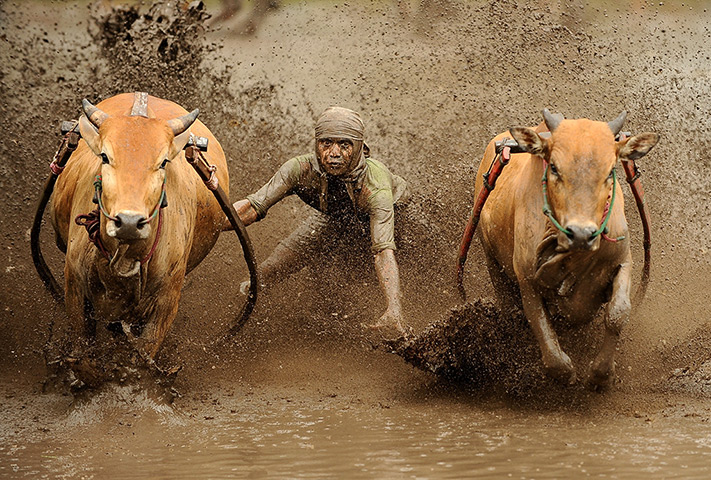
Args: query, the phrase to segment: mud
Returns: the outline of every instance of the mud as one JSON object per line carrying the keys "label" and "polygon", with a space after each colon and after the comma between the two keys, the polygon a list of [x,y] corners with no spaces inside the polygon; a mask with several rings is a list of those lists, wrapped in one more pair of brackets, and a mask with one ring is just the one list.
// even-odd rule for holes
{"label": "mud", "polygon": [[[7,2],[0,3],[0,150],[0,284],[0,404],[5,412],[0,433],[0,476],[15,477],[132,475],[121,461],[132,459],[156,476],[282,476],[443,477],[472,472],[533,477],[581,474],[584,459],[592,472],[625,478],[647,472],[707,474],[708,439],[702,428],[709,421],[709,311],[711,163],[709,159],[709,11],[705,2],[536,2],[410,2],[289,3],[270,13],[251,37],[206,28],[207,13],[219,11],[219,3],[118,6],[65,2]],[[62,313],[42,288],[29,256],[29,227],[56,143],[60,121],[78,117],[82,97],[95,102],[122,91],[145,90],[201,111],[201,119],[216,133],[228,156],[233,200],[256,190],[287,158],[311,150],[313,118],[328,105],[339,104],[362,112],[371,153],[409,181],[414,203],[398,232],[405,314],[419,337],[398,351],[420,369],[373,345],[360,326],[375,319],[384,307],[371,264],[344,255],[332,263],[310,267],[262,295],[250,323],[232,342],[213,345],[242,304],[237,285],[247,274],[236,237],[224,234],[209,257],[188,277],[176,322],[156,361],[162,369],[182,367],[173,385],[181,395],[170,408],[153,398],[151,388],[112,387],[84,401],[41,390],[48,373],[42,351]],[[652,222],[653,266],[647,298],[625,328],[617,361],[618,382],[605,394],[551,385],[542,377],[531,335],[522,319],[500,323],[478,243],[473,244],[466,272],[467,292],[482,301],[461,306],[452,280],[456,248],[472,202],[474,171],[490,137],[512,125],[537,125],[544,106],[570,117],[612,120],[623,108],[629,112],[625,130],[659,132],[663,140],[640,164]],[[307,207],[289,198],[249,230],[260,260],[308,214]],[[582,366],[597,346],[599,323],[560,333],[565,346]],[[642,230],[629,189],[625,188],[638,279],[642,260]],[[46,225],[42,245],[55,274],[61,276],[63,260]],[[556,463],[534,461],[560,448],[546,428],[574,447]],[[619,433],[654,438],[652,444],[619,441]],[[246,456],[222,458],[215,448],[243,448]],[[169,461],[163,471],[147,452],[152,448]],[[319,464],[300,463],[305,451]]]}

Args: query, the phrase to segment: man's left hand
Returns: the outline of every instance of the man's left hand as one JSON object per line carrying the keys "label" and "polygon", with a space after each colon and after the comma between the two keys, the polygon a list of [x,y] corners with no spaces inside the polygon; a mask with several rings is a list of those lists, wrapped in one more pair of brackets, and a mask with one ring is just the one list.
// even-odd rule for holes
{"label": "man's left hand", "polygon": [[401,312],[388,309],[379,319],[376,323],[368,325],[368,328],[379,333],[385,338],[393,339],[408,336],[412,334],[412,330],[405,322]]}

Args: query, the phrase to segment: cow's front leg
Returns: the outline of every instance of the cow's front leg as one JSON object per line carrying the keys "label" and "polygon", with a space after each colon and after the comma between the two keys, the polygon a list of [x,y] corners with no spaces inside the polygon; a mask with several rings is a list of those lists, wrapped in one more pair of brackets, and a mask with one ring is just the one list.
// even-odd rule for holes
{"label": "cow's front leg", "polygon": [[79,389],[86,385],[91,386],[97,386],[102,380],[102,371],[96,364],[92,356],[90,348],[95,339],[96,329],[93,307],[89,299],[85,295],[80,277],[65,270],[66,279],[65,286],[65,303],[67,315],[67,321],[57,333],[58,352],[53,352],[49,359],[52,365],[58,366],[55,374],[61,376],[61,382],[67,381],[71,389]]}
{"label": "cow's front leg", "polygon": [[543,362],[547,375],[559,381],[569,384],[575,383],[576,376],[573,364],[569,356],[564,352],[560,346],[557,335],[551,326],[550,321],[541,296],[533,290],[527,282],[521,282],[521,293],[524,312],[540,348]]}
{"label": "cow's front leg", "polygon": [[85,351],[88,345],[90,338],[95,331],[92,324],[87,316],[92,314],[83,290],[81,287],[82,283],[80,278],[68,269],[65,269],[65,304],[67,316],[66,323],[62,325],[57,333],[57,339],[63,356],[74,357],[81,356]]}
{"label": "cow's front leg", "polygon": [[614,377],[614,358],[621,331],[629,319],[631,309],[630,294],[631,257],[628,253],[627,261],[621,265],[613,280],[611,299],[607,306],[605,320],[605,333],[601,349],[593,362],[589,381],[593,387],[603,388],[607,387]]}
{"label": "cow's front leg", "polygon": [[156,289],[161,293],[149,299],[142,317],[148,319],[139,340],[140,347],[152,359],[154,359],[165,337],[177,314],[179,301],[181,290],[184,280],[184,270],[183,272],[174,274],[165,287]]}

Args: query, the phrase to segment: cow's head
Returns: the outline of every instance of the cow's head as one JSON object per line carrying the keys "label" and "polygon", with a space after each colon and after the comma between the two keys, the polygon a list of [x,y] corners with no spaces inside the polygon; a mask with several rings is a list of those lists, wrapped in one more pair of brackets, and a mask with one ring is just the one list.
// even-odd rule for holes
{"label": "cow's head", "polygon": [[190,113],[168,121],[157,118],[149,118],[146,94],[136,94],[136,99],[130,115],[109,115],[93,105],[87,99],[83,100],[84,115],[80,118],[79,124],[82,137],[102,162],[101,173],[103,186],[102,199],[104,207],[112,218],[106,222],[106,234],[121,243],[149,238],[151,231],[149,217],[160,200],[166,164],[179,154],[189,139],[189,129],[199,113],[197,109]]}
{"label": "cow's head", "polygon": [[596,234],[600,227],[613,185],[613,173],[617,160],[638,159],[648,153],[658,141],[659,137],[657,133],[642,133],[620,141],[615,140],[626,117],[626,112],[622,112],[616,119],[608,123],[593,121],[587,119],[567,120],[544,109],[543,113],[545,122],[551,134],[550,138],[545,138],[529,128],[517,127],[510,129],[511,136],[528,152],[548,162],[547,181],[548,196],[553,215],[563,228],[558,235],[558,251],[595,250],[599,247],[600,236]]}

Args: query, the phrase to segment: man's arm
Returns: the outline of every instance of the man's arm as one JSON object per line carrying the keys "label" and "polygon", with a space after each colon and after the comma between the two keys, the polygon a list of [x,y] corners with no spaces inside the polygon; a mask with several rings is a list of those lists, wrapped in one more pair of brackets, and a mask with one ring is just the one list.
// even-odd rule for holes
{"label": "man's arm", "polygon": [[[301,162],[304,157],[294,157],[283,164],[267,183],[256,192],[247,198],[234,203],[234,207],[245,226],[247,226],[265,216],[268,209],[286,196],[290,194],[293,188],[299,181],[301,173]],[[231,230],[233,229],[228,219],[224,218],[223,231]]]}
{"label": "man's arm", "polygon": [[372,325],[377,328],[388,327],[393,327],[403,334],[405,331],[404,326],[405,322],[402,316],[401,296],[398,266],[392,249],[387,248],[375,254],[374,260],[377,276],[382,290],[386,298],[387,306],[385,313],[381,316],[377,324]]}

